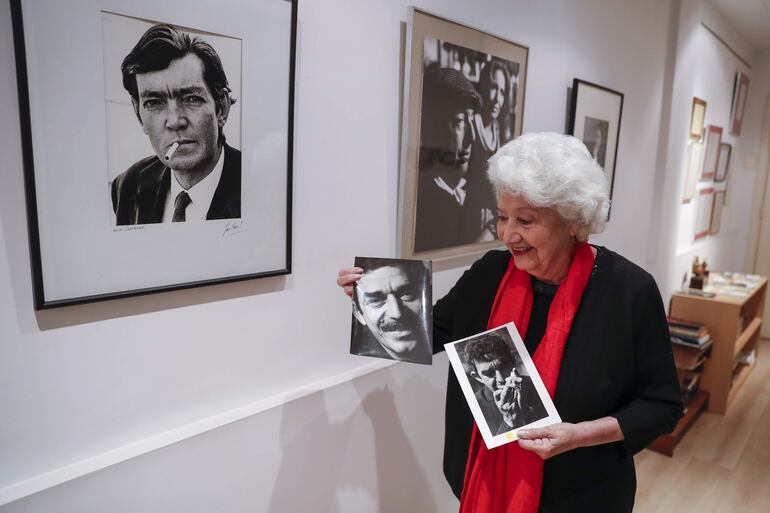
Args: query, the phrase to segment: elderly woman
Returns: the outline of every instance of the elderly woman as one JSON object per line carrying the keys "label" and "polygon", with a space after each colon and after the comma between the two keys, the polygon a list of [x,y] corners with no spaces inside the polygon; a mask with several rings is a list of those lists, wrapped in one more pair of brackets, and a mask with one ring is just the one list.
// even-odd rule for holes
{"label": "elderly woman", "polygon": [[[497,234],[509,251],[491,251],[474,264],[433,308],[435,352],[445,343],[514,321],[563,421],[549,427],[519,431],[520,441],[487,451],[454,376],[450,371],[447,394],[444,472],[454,493],[461,499],[460,512],[631,512],[636,483],[632,456],[661,434],[671,431],[683,413],[664,309],[655,280],[642,269],[608,249],[587,244],[588,235],[603,230],[609,205],[605,175],[581,142],[576,138],[550,133],[532,133],[506,144],[490,159],[488,174],[498,196]],[[348,293],[359,274],[358,269],[341,270],[338,282]]]}

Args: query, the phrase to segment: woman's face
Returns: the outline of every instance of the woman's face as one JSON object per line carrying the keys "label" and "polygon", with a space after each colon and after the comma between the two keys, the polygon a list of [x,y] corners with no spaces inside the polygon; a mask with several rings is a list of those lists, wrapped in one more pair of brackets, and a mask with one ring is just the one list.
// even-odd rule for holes
{"label": "woman's face", "polygon": [[559,283],[565,278],[571,262],[576,230],[573,224],[566,223],[554,209],[532,207],[524,199],[504,192],[498,196],[498,212],[497,235],[504,243],[513,256],[516,266],[543,281],[551,283]]}
{"label": "woman's face", "polygon": [[505,100],[505,89],[506,83],[505,76],[502,70],[498,69],[493,74],[489,90],[485,99],[484,97],[485,105],[492,118],[497,118],[501,112],[503,104]]}

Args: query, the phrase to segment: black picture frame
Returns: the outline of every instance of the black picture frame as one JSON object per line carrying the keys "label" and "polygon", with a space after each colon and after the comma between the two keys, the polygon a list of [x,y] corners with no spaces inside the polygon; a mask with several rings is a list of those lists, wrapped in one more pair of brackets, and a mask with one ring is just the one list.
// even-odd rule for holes
{"label": "black picture frame", "polygon": [[[295,72],[298,0],[275,0],[264,7],[273,27],[268,34],[254,34],[260,28],[247,25],[247,19],[232,29],[237,35],[228,34],[228,20],[212,17],[210,6],[194,5],[184,20],[214,19],[199,26],[170,20],[171,6],[158,7],[157,17],[151,2],[125,7],[126,12],[115,12],[120,1],[72,2],[60,6],[53,0],[47,5],[26,0],[10,0],[16,63],[25,190],[34,306],[38,310],[292,273],[292,187]],[[110,180],[94,184],[93,178],[105,172],[75,145],[57,144],[43,118],[60,115],[45,92],[47,82],[61,78],[59,92],[80,109],[83,134],[59,134],[73,140],[95,134],[95,153],[108,154],[97,125],[88,125],[83,119],[98,119],[108,96],[92,98],[70,86],[56,62],[70,55],[72,63],[64,72],[80,73],[86,88],[108,89],[107,56],[93,67],[102,66],[102,77],[83,65],[88,56],[67,54],[72,45],[88,41],[85,52],[108,53],[103,48],[111,35],[103,26],[107,14],[129,23],[170,24],[179,30],[204,39],[222,34],[221,39],[233,40],[244,58],[238,77],[246,76],[243,70],[257,57],[279,59],[282,65],[275,75],[281,83],[264,81],[272,86],[247,96],[248,109],[257,108],[258,96],[267,96],[283,114],[272,118],[276,126],[256,127],[255,123],[236,126],[244,158],[238,169],[243,175],[238,198],[239,217],[203,217],[205,222],[122,224],[116,220],[110,200]],[[77,32],[76,43],[58,39],[54,22],[68,33]],[[102,113],[102,138],[109,138],[110,120]],[[243,92],[255,84],[253,79],[243,77]],[[238,120],[252,119],[245,105]],[[83,167],[66,164],[83,158]],[[262,163],[262,175],[252,172]],[[269,205],[262,200],[268,196],[275,197]],[[270,211],[269,219],[262,219],[262,211]],[[54,20],[59,9],[67,13]],[[230,17],[245,16],[236,11]],[[272,36],[271,45],[262,44]],[[82,27],[67,24],[82,23]]]}
{"label": "black picture frame", "polygon": [[[568,134],[577,137],[583,141],[604,171],[608,179],[610,199],[612,198],[617,167],[617,157],[624,99],[624,94],[613,89],[574,77],[573,81]],[[585,131],[592,127],[596,132],[606,135],[606,142],[597,141],[598,137],[591,138]],[[592,147],[598,148],[593,152]]]}

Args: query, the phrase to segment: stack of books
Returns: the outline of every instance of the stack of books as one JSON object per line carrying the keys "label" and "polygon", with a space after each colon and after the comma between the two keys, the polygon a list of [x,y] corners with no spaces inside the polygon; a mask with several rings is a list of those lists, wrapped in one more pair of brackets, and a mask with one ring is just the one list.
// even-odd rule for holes
{"label": "stack of books", "polygon": [[686,404],[697,390],[704,363],[709,355],[712,342],[706,327],[700,323],[673,318],[668,318],[674,357],[683,398]]}
{"label": "stack of books", "polygon": [[702,349],[708,347],[711,343],[711,338],[705,326],[701,324],[689,321],[668,317],[668,324],[672,343],[687,346],[700,348]]}

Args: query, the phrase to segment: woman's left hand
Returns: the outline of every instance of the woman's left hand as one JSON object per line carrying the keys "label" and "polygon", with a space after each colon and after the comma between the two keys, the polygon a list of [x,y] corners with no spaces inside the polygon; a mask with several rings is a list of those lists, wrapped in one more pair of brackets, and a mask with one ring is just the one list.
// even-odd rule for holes
{"label": "woman's left hand", "polygon": [[520,447],[534,452],[544,459],[551,457],[576,448],[620,441],[625,438],[616,418],[609,416],[598,419],[576,423],[559,423],[540,428],[530,429],[523,429],[517,432]]}
{"label": "woman's left hand", "polygon": [[577,424],[567,423],[558,423],[546,427],[522,430],[517,433],[519,440],[519,446],[524,449],[532,451],[536,453],[545,460],[551,457],[573,449],[579,447],[579,429]]}

